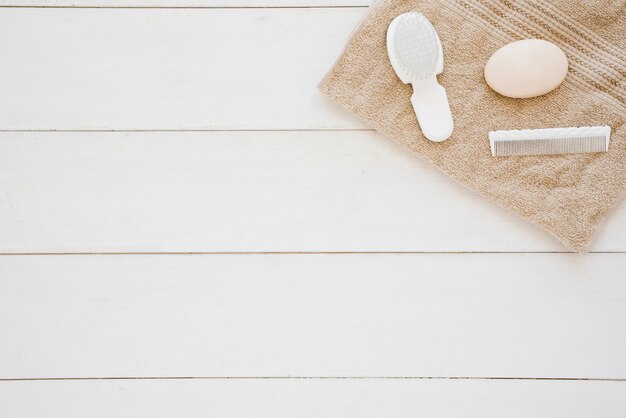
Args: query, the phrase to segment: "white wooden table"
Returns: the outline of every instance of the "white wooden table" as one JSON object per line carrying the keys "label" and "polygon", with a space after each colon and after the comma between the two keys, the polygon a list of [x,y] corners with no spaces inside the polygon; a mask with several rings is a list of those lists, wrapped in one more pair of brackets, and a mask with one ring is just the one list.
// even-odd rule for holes
{"label": "white wooden table", "polygon": [[342,49],[349,34],[367,10],[367,0],[0,0],[0,295],[0,417],[399,417],[624,417],[626,413],[626,204],[619,207],[599,232],[588,255],[569,254],[549,235],[474,195],[383,138],[318,94],[315,87]]}

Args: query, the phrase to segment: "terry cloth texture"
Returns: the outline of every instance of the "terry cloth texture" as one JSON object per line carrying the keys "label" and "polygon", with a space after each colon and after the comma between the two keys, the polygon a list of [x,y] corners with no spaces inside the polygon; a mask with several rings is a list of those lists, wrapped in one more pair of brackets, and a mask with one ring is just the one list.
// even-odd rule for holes
{"label": "terry cloth texture", "polygon": [[[602,0],[571,1],[567,0],[379,0],[370,9],[365,19],[352,35],[345,50],[319,87],[322,92],[389,138],[405,146],[416,155],[427,160],[465,186],[530,221],[542,227],[575,251],[584,251],[596,228],[622,194],[626,180],[626,1]],[[432,143],[422,135],[410,102],[412,87],[401,83],[388,61],[386,46],[386,30],[392,19],[402,13],[413,10],[421,12],[432,22],[440,37],[444,52],[444,73],[437,79],[446,88],[455,122],[455,130],[451,138],[442,143]],[[484,80],[484,66],[491,54],[510,41],[540,37],[561,47],[567,55],[570,66],[565,82],[553,92],[541,97],[529,99],[511,99],[499,95],[489,88]],[[612,135],[608,153],[492,158],[488,138],[489,130],[528,129],[592,125],[611,125]]]}

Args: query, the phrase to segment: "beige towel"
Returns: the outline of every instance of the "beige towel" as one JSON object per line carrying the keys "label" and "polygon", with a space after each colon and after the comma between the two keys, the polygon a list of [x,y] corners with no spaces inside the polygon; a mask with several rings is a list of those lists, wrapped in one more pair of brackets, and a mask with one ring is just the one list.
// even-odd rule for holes
{"label": "beige towel", "polygon": [[[582,251],[590,241],[592,234],[622,193],[626,180],[626,1],[596,0],[577,1],[569,0],[380,0],[371,7],[365,19],[353,34],[344,52],[319,87],[323,93],[391,139],[407,147],[416,155],[429,161],[462,184],[545,229],[575,251]],[[444,72],[438,79],[447,91],[455,123],[454,135],[443,143],[431,143],[422,136],[409,100],[412,89],[398,80],[389,63],[385,43],[387,26],[396,15],[415,9],[428,17],[438,31],[444,50]],[[511,99],[498,95],[486,85],[483,75],[484,65],[494,51],[513,40],[541,37],[558,45],[567,53],[570,68],[566,81],[556,90],[542,97],[530,99]],[[488,131],[502,129],[526,129],[610,124],[613,129],[609,153],[492,158],[488,142]]]}

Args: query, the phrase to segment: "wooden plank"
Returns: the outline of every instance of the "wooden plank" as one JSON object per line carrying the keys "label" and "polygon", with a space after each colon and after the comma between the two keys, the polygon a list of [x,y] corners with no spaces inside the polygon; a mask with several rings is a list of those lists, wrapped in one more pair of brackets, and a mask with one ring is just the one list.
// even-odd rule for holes
{"label": "wooden plank", "polygon": [[366,126],[320,95],[316,86],[338,56],[352,30],[365,13],[363,8],[246,9],[38,9],[6,8],[0,14],[0,56],[7,57],[0,66],[0,91],[5,99],[0,101],[0,130],[57,129],[249,129],[360,128]]}
{"label": "wooden plank", "polygon": [[28,418],[43,416],[71,418],[138,417],[169,418],[174,416],[187,418],[217,416],[225,418],[258,417],[291,418],[296,417],[333,417],[358,418],[417,415],[422,416],[484,418],[622,418],[626,405],[626,382],[568,381],[487,381],[343,380],[208,380],[144,381],[102,381],[0,382],[0,415],[15,418]]}
{"label": "wooden plank", "polygon": [[180,8],[184,7],[213,8],[239,8],[284,7],[288,8],[299,7],[368,7],[372,2],[372,0],[73,0],[69,2],[66,0],[0,0],[0,7],[121,7],[157,7]]}
{"label": "wooden plank", "polygon": [[366,376],[403,377],[430,376],[562,378],[626,378],[626,282],[624,276],[626,257],[622,254],[482,254],[344,255],[169,255],[69,256],[1,256],[0,266],[0,378],[194,376],[217,377],[276,376]]}
{"label": "wooden plank", "polygon": [[[103,252],[285,252],[524,251],[565,251],[564,247],[545,232],[468,191],[400,147],[371,132],[235,132],[72,133],[0,132],[0,253]],[[626,209],[623,204],[612,216],[591,247],[595,251],[626,251]]]}

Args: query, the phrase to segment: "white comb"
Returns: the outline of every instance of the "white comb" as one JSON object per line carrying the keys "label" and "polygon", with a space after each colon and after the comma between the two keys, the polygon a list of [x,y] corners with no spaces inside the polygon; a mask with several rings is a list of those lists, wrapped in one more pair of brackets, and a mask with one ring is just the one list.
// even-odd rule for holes
{"label": "white comb", "polygon": [[610,126],[593,126],[591,127],[580,127],[519,130],[502,130],[489,132],[489,137],[492,155],[497,156],[542,155],[580,153],[608,152],[611,130]]}
{"label": "white comb", "polygon": [[409,12],[398,16],[391,22],[387,32],[387,46],[390,62],[399,79],[406,84],[412,84],[414,92],[411,101],[423,134],[431,141],[440,142],[449,138],[453,130],[453,122],[446,91],[438,82],[436,76],[443,71],[443,56],[441,44],[436,31],[428,19],[418,12]]}

